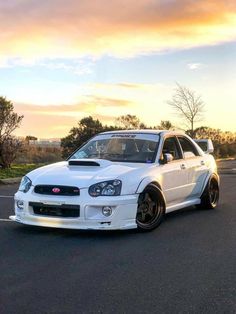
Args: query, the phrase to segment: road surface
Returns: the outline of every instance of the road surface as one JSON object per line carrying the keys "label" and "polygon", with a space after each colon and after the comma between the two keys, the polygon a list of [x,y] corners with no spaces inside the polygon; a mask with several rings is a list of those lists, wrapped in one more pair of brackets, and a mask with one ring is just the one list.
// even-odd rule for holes
{"label": "road surface", "polygon": [[235,162],[226,163],[221,163],[221,168],[227,167],[227,171],[221,169],[221,199],[217,209],[205,211],[192,208],[169,214],[159,228],[152,232],[143,234],[133,231],[102,232],[65,230],[22,226],[7,220],[9,215],[13,213],[13,201],[12,197],[18,186],[0,186],[0,314],[23,313],[162,313],[236,313],[236,181]]}

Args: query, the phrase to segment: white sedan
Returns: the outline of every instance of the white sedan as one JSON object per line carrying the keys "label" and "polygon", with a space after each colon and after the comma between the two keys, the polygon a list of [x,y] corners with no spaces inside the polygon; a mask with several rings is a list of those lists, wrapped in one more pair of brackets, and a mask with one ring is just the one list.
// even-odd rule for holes
{"label": "white sedan", "polygon": [[18,191],[15,195],[15,215],[9,217],[15,221],[23,224],[50,227],[78,229],[125,229],[138,228],[143,231],[151,230],[157,227],[166,213],[186,207],[196,205],[201,208],[212,209],[216,207],[219,197],[219,178],[215,161],[212,155],[202,150],[193,140],[182,132],[172,131],[144,130],[132,131],[134,130],[106,132],[98,134],[76,151],[68,160],[39,168],[29,173],[22,180]]}

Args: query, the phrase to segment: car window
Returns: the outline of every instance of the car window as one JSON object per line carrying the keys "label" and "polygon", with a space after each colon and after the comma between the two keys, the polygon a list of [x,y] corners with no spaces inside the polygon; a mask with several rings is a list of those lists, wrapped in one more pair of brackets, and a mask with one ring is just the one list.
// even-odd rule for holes
{"label": "car window", "polygon": [[187,138],[183,137],[178,137],[178,139],[182,148],[185,158],[190,158],[195,156],[199,156],[199,153],[193,143],[190,142]]}
{"label": "car window", "polygon": [[173,156],[174,160],[177,160],[182,158],[179,147],[178,143],[175,137],[170,137],[166,139],[165,139],[162,151],[162,156],[166,153],[171,154]]}
{"label": "car window", "polygon": [[208,149],[208,143],[204,141],[200,142],[202,141],[198,141],[197,143],[199,147],[200,145],[200,147],[205,153]]}

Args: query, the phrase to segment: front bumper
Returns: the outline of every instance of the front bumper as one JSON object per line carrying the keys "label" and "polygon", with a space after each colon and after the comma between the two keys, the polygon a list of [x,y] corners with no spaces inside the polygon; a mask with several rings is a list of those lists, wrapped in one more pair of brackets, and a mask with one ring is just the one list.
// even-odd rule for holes
{"label": "front bumper", "polygon": [[[89,230],[87,229],[100,230],[132,229],[137,227],[136,220],[138,194],[109,197],[100,197],[94,198],[89,196],[87,189],[81,189],[81,194],[78,196],[50,196],[37,194],[33,192],[33,188],[28,193],[18,192],[15,194],[15,215],[8,218],[16,222],[28,225],[47,227]],[[80,217],[72,218],[45,216],[39,215],[34,213],[33,209],[30,205],[31,202],[37,203],[61,205],[80,205]],[[102,214],[102,208],[109,205],[112,209],[112,213],[108,218]],[[18,208],[16,204],[18,200],[24,201],[23,209]]]}

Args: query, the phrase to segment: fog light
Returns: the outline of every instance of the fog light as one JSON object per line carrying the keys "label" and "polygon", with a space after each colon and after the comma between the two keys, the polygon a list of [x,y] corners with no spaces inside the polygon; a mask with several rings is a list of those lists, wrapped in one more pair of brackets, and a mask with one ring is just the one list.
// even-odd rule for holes
{"label": "fog light", "polygon": [[21,210],[25,209],[24,208],[24,202],[21,200],[17,200],[16,203],[17,208]]}
{"label": "fog light", "polygon": [[107,217],[111,215],[112,213],[112,208],[108,206],[106,206],[102,208],[102,211],[103,215]]}

